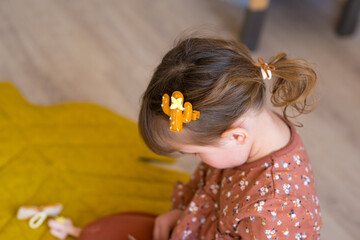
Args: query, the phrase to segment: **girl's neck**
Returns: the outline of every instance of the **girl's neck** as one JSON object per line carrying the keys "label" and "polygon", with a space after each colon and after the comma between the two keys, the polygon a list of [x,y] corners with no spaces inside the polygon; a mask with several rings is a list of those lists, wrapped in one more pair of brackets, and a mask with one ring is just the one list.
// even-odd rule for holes
{"label": "girl's neck", "polygon": [[291,132],[289,127],[282,119],[269,109],[265,107],[256,118],[253,131],[254,137],[253,141],[248,158],[247,163],[256,161],[269,154],[284,147],[290,142]]}

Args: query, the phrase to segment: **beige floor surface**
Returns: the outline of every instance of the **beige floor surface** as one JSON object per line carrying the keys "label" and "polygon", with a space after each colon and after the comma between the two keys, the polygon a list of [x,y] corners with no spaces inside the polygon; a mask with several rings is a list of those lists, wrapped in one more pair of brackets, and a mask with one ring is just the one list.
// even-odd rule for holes
{"label": "beige floor surface", "polygon": [[[76,0],[72,1],[54,0],[0,0],[0,80],[13,82],[31,103],[43,105],[49,105],[72,101],[91,101],[107,107],[118,113],[136,121],[139,108],[139,98],[146,87],[152,72],[162,57],[180,34],[197,30],[224,38],[234,38],[238,37],[246,9],[234,2],[247,2],[240,0],[199,0],[195,1],[173,0],[101,0]],[[266,59],[277,53],[284,51],[291,57],[302,57],[314,63],[319,76],[319,84],[317,93],[320,98],[318,109],[310,115],[299,117],[305,126],[300,131],[312,162],[322,210],[324,225],[322,232],[322,239],[358,239],[360,234],[360,186],[360,110],[360,28],[351,38],[339,38],[334,33],[334,25],[338,16],[339,2],[334,0],[299,1],[291,0],[273,0],[263,30],[258,50],[253,53],[254,59],[261,55]],[[185,157],[172,166],[162,165],[165,167],[192,172],[199,160]]]}

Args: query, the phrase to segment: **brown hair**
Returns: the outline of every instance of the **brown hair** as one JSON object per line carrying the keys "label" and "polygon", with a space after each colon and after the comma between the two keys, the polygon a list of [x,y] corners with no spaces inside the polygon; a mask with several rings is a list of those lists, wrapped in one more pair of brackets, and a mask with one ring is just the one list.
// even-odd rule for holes
{"label": "brown hair", "polygon": [[[178,40],[175,45],[163,58],[161,62],[157,67],[143,96],[138,122],[139,130],[146,144],[156,153],[166,155],[176,151],[167,145],[165,140],[174,139],[179,140],[185,143],[197,145],[215,145],[222,133],[226,130],[241,116],[250,109],[258,110],[262,108],[266,99],[266,87],[259,67],[253,65],[254,62],[248,49],[245,45],[237,41],[200,37],[193,37]],[[275,107],[281,107],[285,118],[298,116],[302,113],[307,113],[311,111],[308,99],[315,87],[317,77],[314,71],[305,60],[299,59],[288,60],[285,53],[281,53],[270,59],[269,64],[275,66],[276,70],[272,71],[273,83],[271,90],[271,101]],[[179,91],[183,93],[185,102],[189,102],[193,105],[193,109],[200,111],[200,118],[183,125],[184,133],[174,133],[169,130],[169,117],[162,112],[161,103],[163,94],[167,93],[171,96],[174,91]],[[289,107],[299,113],[291,116],[288,113]]]}

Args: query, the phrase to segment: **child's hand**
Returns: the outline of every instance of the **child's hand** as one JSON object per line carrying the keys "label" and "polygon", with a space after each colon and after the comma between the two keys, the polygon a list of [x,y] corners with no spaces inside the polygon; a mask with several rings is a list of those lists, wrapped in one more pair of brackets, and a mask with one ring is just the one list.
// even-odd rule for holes
{"label": "child's hand", "polygon": [[153,240],[168,240],[170,236],[170,231],[175,227],[176,223],[183,211],[179,209],[175,209],[163,214],[158,216],[155,220],[155,224],[153,234]]}

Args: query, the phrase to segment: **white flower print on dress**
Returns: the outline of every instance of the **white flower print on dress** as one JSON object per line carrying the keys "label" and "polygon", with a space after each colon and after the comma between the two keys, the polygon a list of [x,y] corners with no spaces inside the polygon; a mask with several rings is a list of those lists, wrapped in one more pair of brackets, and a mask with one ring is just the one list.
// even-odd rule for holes
{"label": "white flower print on dress", "polygon": [[283,211],[283,208],[287,206],[287,202],[284,202],[281,206]]}
{"label": "white flower print on dress", "polygon": [[206,221],[206,219],[203,215],[200,220],[200,223],[201,225],[205,223]]}
{"label": "white flower print on dress", "polygon": [[287,227],[286,230],[287,231],[282,231],[285,236],[287,236],[288,239],[289,237],[289,232]]}
{"label": "white flower print on dress", "polygon": [[308,187],[309,187],[310,179],[308,176],[304,175],[302,175],[301,178],[304,182],[304,185]]}
{"label": "white flower print on dress", "polygon": [[267,163],[264,164],[260,166],[262,167],[266,167],[265,168],[269,167],[269,164]]}
{"label": "white flower print on dress", "polygon": [[276,210],[276,208],[274,211],[270,212],[273,217],[273,222],[276,218],[276,214],[277,216]]}
{"label": "white flower print on dress", "polygon": [[265,186],[259,189],[258,191],[260,191],[260,195],[263,196],[268,192],[268,188],[265,184]]}
{"label": "white flower print on dress", "polygon": [[316,205],[319,206],[319,200],[317,196],[315,197],[316,201]]}
{"label": "white flower print on dress", "polygon": [[249,182],[245,180],[247,179],[243,178],[244,179],[240,181],[240,188],[243,192],[244,191],[246,187],[246,185],[247,187]]}
{"label": "white flower print on dress", "polygon": [[234,208],[233,211],[233,216],[236,212],[237,214],[239,210],[239,203],[237,203]]}
{"label": "white flower print on dress", "polygon": [[197,212],[198,208],[195,202],[192,201],[190,204],[189,209],[190,213],[191,211],[192,213]]}
{"label": "white flower print on dress", "polygon": [[303,234],[299,233],[296,233],[295,235],[295,239],[297,240],[306,239],[307,235],[306,237],[305,231]]}
{"label": "white flower print on dress", "polygon": [[286,184],[286,182],[283,186],[283,189],[286,194],[289,194],[290,192],[291,190],[292,192],[290,184]]}
{"label": "white flower print on dress", "polygon": [[227,216],[226,215],[228,211],[228,206],[227,204],[223,210],[223,216]]}
{"label": "white flower print on dress", "polygon": [[272,230],[265,230],[265,234],[268,239],[272,239],[272,236],[276,235],[275,234],[275,230],[274,229]]}
{"label": "white flower print on dress", "polygon": [[262,225],[264,225],[265,226],[267,221],[266,218],[262,218]]}
{"label": "white flower print on dress", "polygon": [[284,163],[282,160],[281,162],[283,166],[283,168],[285,168],[289,170],[288,168],[289,164],[290,163]]}
{"label": "white flower print on dress", "polygon": [[258,202],[260,203],[256,203],[254,204],[255,210],[258,210],[256,211],[261,212],[263,209],[263,205],[266,203],[263,201]]}
{"label": "white flower print on dress", "polygon": [[182,239],[184,240],[193,232],[190,230],[184,230],[184,233]]}
{"label": "white flower print on dress", "polygon": [[280,219],[277,223],[278,226],[282,224],[281,220]]}
{"label": "white flower print on dress", "polygon": [[296,153],[293,157],[293,160],[297,163],[295,164],[300,165],[301,161],[300,156],[297,154]]}
{"label": "white flower print on dress", "polygon": [[293,201],[295,207],[300,207],[301,206],[300,202],[301,204],[301,200],[299,199],[297,199]]}
{"label": "white flower print on dress", "polygon": [[294,221],[292,220],[296,219],[296,215],[293,209],[291,209],[289,214],[287,214],[291,217],[291,221]]}
{"label": "white flower print on dress", "polygon": [[218,193],[219,185],[217,184],[212,184],[210,187],[210,188],[214,194],[217,194]]}
{"label": "white flower print on dress", "polygon": [[288,174],[287,177],[290,182],[292,179],[292,178],[291,174]]}

